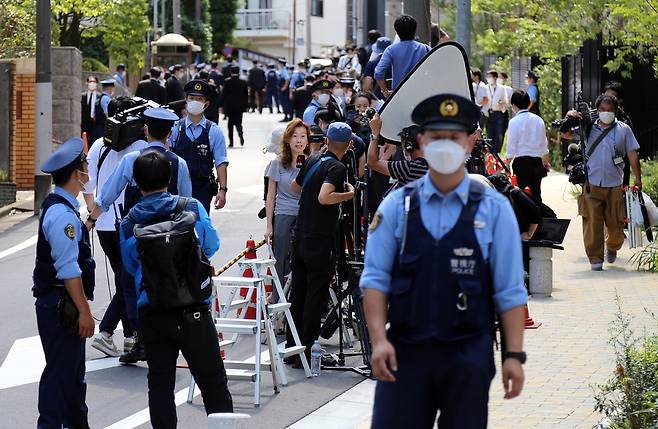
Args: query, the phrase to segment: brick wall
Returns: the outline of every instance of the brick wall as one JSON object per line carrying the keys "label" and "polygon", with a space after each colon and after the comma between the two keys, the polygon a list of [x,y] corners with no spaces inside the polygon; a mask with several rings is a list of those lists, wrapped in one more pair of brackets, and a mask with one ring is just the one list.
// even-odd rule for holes
{"label": "brick wall", "polygon": [[35,119],[35,64],[34,59],[20,59],[14,61],[12,67],[12,78],[11,105],[12,106],[10,140],[10,180],[17,184],[18,190],[34,189],[34,171]]}

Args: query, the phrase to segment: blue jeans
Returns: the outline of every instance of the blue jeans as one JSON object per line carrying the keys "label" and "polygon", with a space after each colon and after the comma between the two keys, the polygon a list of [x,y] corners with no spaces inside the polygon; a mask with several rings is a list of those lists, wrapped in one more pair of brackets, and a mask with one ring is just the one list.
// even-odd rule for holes
{"label": "blue jeans", "polygon": [[488,137],[492,139],[493,147],[498,154],[501,151],[504,139],[504,134],[505,118],[503,112],[491,111],[489,117],[487,120],[487,124],[486,131]]}

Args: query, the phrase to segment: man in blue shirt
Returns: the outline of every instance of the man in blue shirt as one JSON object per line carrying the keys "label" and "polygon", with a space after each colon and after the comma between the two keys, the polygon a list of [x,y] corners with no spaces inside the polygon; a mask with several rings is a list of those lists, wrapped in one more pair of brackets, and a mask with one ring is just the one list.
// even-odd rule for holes
{"label": "man in blue shirt", "polygon": [[394,90],[401,84],[404,79],[431,49],[429,46],[414,40],[416,33],[417,24],[415,19],[408,15],[401,15],[394,23],[394,28],[401,41],[386,48],[375,70],[374,77],[378,84],[384,96],[389,97],[392,91],[387,88],[385,79],[388,70],[392,70],[392,90]]}
{"label": "man in blue shirt", "polygon": [[[174,153],[168,150],[164,143],[171,131],[172,124],[179,118],[172,112],[162,108],[147,109],[144,113],[146,123],[145,132],[149,144],[148,148],[165,153],[172,164],[173,170],[169,184],[169,192],[187,197],[192,195],[192,186],[186,162]],[[89,229],[93,228],[101,212],[107,212],[125,189],[123,207],[119,207],[123,217],[141,198],[141,194],[134,180],[133,171],[135,161],[143,151],[136,151],[126,154],[120,161],[114,172],[102,187],[94,201],[96,206],[87,219],[87,225]],[[139,322],[137,316],[136,294],[133,288],[124,288],[124,294],[127,316],[136,331],[139,332]],[[136,339],[131,350],[120,357],[121,363],[134,363],[145,358],[142,341],[137,334]],[[124,282],[131,282],[129,278]],[[124,275],[128,275],[124,269]]]}
{"label": "man in blue shirt", "polygon": [[537,82],[539,78],[537,74],[532,70],[528,70],[526,77],[526,82],[528,86],[527,92],[530,98],[530,105],[528,109],[530,112],[540,116],[540,95],[538,87]]}
{"label": "man in blue shirt", "polygon": [[[165,285],[149,283],[148,276],[143,277],[142,263],[155,257],[147,253],[154,248],[140,249],[134,234],[135,225],[148,225],[159,222],[175,213],[181,197],[167,193],[167,187],[171,173],[170,162],[163,153],[153,150],[146,150],[134,161],[134,178],[143,196],[122,222],[120,228],[122,258],[127,271],[134,277],[134,286],[138,295],[139,318],[149,371],[148,375],[149,405],[151,423],[154,428],[175,428],[177,420],[173,393],[176,379],[176,363],[180,350],[186,360],[192,374],[202,393],[206,414],[233,412],[232,399],[227,386],[226,374],[220,353],[216,330],[210,312],[209,301],[197,301],[182,307],[164,309],[149,300],[154,288]],[[185,202],[184,211],[194,214],[196,221],[194,226],[201,250],[208,259],[219,249],[219,238],[206,211],[198,200],[191,198]]]}
{"label": "man in blue shirt", "polygon": [[365,258],[365,267],[359,284],[365,292],[365,309],[373,350],[371,362],[373,373],[379,380],[376,388],[373,428],[432,428],[439,410],[438,426],[444,429],[478,429],[487,427],[489,387],[495,372],[493,345],[494,313],[500,315],[506,343],[502,377],[507,399],[519,395],[523,385],[523,351],[524,306],[528,299],[524,285],[521,243],[519,236],[509,232],[518,230],[513,210],[503,196],[468,177],[465,170],[465,161],[475,142],[467,136],[468,131],[479,118],[479,108],[469,100],[453,94],[441,94],[422,101],[412,112],[412,121],[424,129],[418,141],[431,170],[424,177],[395,191],[382,202],[370,226]]}
{"label": "man in blue shirt", "polygon": [[[374,76],[376,68],[380,61],[384,51],[393,43],[388,37],[380,37],[372,47],[372,54],[370,59],[365,66],[362,78],[362,91],[371,92],[379,99],[383,99],[384,97],[378,85],[375,84]],[[390,79],[392,76],[390,69],[386,71],[384,79]]]}
{"label": "man in blue shirt", "polygon": [[186,106],[187,116],[173,125],[169,141],[172,151],[185,160],[190,170],[190,175],[192,183],[192,195],[203,204],[204,208],[209,212],[212,199],[215,196],[215,209],[220,209],[224,207],[226,202],[228,157],[224,135],[218,126],[204,116],[204,111],[210,104],[211,87],[206,81],[194,80],[187,83],[184,88],[186,95],[187,102]]}
{"label": "man in blue shirt", "polygon": [[114,87],[115,83],[114,79],[107,79],[100,82],[101,83],[102,91],[97,99],[95,109],[95,117],[94,128],[92,132],[88,137],[88,140],[92,142],[104,136],[105,130],[105,124],[108,114],[108,108],[109,104],[112,99],[112,95],[114,91]]}
{"label": "man in blue shirt", "polygon": [[[83,141],[79,138],[73,138],[63,144],[41,165],[41,170],[52,175],[55,186],[54,191],[48,195],[41,206],[32,293],[36,299],[35,307],[38,329],[45,357],[46,364],[40,380],[38,407],[39,413],[37,428],[45,429],[66,427],[80,429],[89,428],[87,414],[85,372],[85,339],[93,336],[95,324],[87,300],[93,300],[95,263],[91,254],[89,235],[80,218],[77,197],[88,181],[86,157],[83,152]],[[62,317],[57,309],[61,307],[70,309],[73,314],[66,318]]]}

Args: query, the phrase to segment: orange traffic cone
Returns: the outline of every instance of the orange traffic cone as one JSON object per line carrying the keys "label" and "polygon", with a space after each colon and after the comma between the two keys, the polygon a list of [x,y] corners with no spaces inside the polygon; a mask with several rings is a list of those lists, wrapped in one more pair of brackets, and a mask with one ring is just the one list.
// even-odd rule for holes
{"label": "orange traffic cone", "polygon": [[527,304],[524,305],[525,318],[524,325],[525,329],[535,329],[539,328],[542,324],[541,322],[535,322],[530,315],[529,310],[529,308]]}

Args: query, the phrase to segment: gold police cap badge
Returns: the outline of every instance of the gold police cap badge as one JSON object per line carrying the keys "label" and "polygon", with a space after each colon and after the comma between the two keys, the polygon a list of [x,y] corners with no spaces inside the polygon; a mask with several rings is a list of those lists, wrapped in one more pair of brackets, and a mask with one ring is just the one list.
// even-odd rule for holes
{"label": "gold police cap badge", "polygon": [[447,99],[442,102],[439,107],[440,114],[445,117],[452,117],[457,116],[459,112],[459,108],[457,102],[452,99]]}
{"label": "gold police cap badge", "polygon": [[64,231],[67,237],[72,240],[75,238],[75,230],[72,224],[67,224],[64,230]]}
{"label": "gold police cap badge", "polygon": [[329,82],[328,81],[324,81],[322,85],[324,86],[322,87],[326,87],[325,88],[329,86]]}
{"label": "gold police cap badge", "polygon": [[196,83],[194,86],[194,90],[199,91],[202,89],[202,85],[200,83]]}

